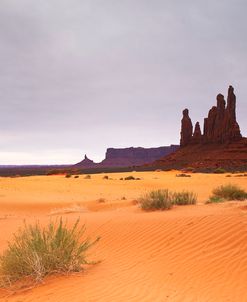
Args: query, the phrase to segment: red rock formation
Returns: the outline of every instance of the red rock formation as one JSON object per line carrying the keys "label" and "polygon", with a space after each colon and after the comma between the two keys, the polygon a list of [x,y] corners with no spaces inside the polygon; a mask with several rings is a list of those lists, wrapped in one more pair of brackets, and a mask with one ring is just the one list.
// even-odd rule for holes
{"label": "red rock formation", "polygon": [[192,143],[197,144],[201,143],[202,141],[202,135],[199,122],[198,121],[195,125],[195,127],[192,139]]}
{"label": "red rock formation", "polygon": [[88,155],[85,155],[84,159],[80,162],[75,165],[75,167],[82,168],[80,167],[87,168],[93,168],[97,166],[97,164],[95,163],[86,156]]}
{"label": "red rock formation", "polygon": [[125,167],[143,165],[143,164],[152,162],[162,157],[170,154],[175,151],[180,147],[176,145],[167,146],[155,148],[130,147],[130,148],[107,148],[105,159],[99,163],[95,163],[87,158],[85,154],[85,159],[73,166],[79,168],[93,168],[116,167]]}
{"label": "red rock formation", "polygon": [[204,119],[204,127],[203,136],[201,133],[199,124],[196,125],[195,130],[193,136],[190,136],[192,124],[190,119],[188,116],[188,111],[186,108],[183,112],[184,116],[182,120],[181,137],[181,141],[180,145],[185,146],[189,144],[212,143],[229,143],[233,141],[236,141],[242,138],[239,126],[236,120],[236,98],[233,87],[229,86],[228,92],[227,103],[227,108],[226,103],[222,94],[217,94],[217,106],[214,106],[209,110],[208,117]]}
{"label": "red rock formation", "polygon": [[189,111],[188,109],[184,109],[183,112],[183,117],[181,121],[181,133],[180,146],[185,146],[191,143],[192,137],[192,132],[193,128],[191,120],[189,116]]}
{"label": "red rock formation", "polygon": [[[204,119],[204,130],[202,136],[199,123],[196,123],[193,135],[190,139],[190,120],[188,116],[188,110],[184,110],[184,116],[182,121],[181,140],[181,147],[175,152],[168,156],[156,161],[151,165],[155,168],[163,168],[168,169],[192,167],[201,170],[214,169],[218,167],[222,167],[229,170],[234,169],[245,171],[247,170],[247,138],[242,137],[239,126],[236,120],[236,98],[233,87],[231,85],[228,90],[227,105],[222,94],[217,95],[217,106],[214,106],[209,110],[208,117]],[[187,133],[186,139],[184,138]]]}

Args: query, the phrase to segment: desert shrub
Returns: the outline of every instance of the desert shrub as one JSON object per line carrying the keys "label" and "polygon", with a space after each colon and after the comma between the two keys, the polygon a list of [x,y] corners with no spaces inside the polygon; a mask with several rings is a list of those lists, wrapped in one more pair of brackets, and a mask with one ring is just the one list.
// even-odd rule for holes
{"label": "desert shrub", "polygon": [[183,173],[179,174],[176,174],[176,177],[191,177],[191,175]]}
{"label": "desert shrub", "polygon": [[247,192],[238,186],[237,185],[229,184],[227,185],[223,185],[218,187],[214,189],[212,193],[213,193],[210,199],[215,198],[220,198],[224,200],[243,200],[247,198]]}
{"label": "desert shrub", "polygon": [[66,173],[65,178],[70,178],[71,176],[71,174],[67,174]]}
{"label": "desert shrub", "polygon": [[167,189],[163,190],[158,190],[152,191],[146,194],[142,197],[139,200],[140,207],[144,210],[167,210],[171,208],[173,206],[171,198],[170,193]]}
{"label": "desert shrub", "polygon": [[106,174],[103,178],[104,180],[108,180],[109,178]]}
{"label": "desert shrub", "polygon": [[188,191],[183,191],[181,192],[176,192],[172,193],[172,203],[175,205],[189,205],[196,204],[197,200],[197,197],[195,193]]}
{"label": "desert shrub", "polygon": [[122,178],[118,179],[121,180],[125,180]]}
{"label": "desert shrub", "polygon": [[216,168],[214,171],[215,174],[221,174],[226,173],[226,170],[222,168],[218,167],[220,168]]}
{"label": "desert shrub", "polygon": [[131,176],[128,176],[123,179],[125,180],[135,180],[135,177]]}
{"label": "desert shrub", "polygon": [[211,196],[210,195],[209,200],[206,201],[206,204],[213,203],[217,203],[224,202],[224,199],[220,197],[216,196]]}
{"label": "desert shrub", "polygon": [[91,175],[87,175],[83,178],[86,179],[91,179]]}
{"label": "desert shrub", "polygon": [[136,178],[134,179],[136,180],[140,180],[142,179],[138,177]]}
{"label": "desert shrub", "polygon": [[103,198],[99,198],[98,201],[100,203],[105,203],[106,200]]}
{"label": "desert shrub", "polygon": [[51,221],[47,227],[42,227],[38,222],[34,225],[26,225],[15,234],[12,242],[9,243],[7,249],[0,257],[0,275],[2,282],[1,286],[11,285],[14,282],[27,277],[34,281],[40,281],[46,276],[55,273],[67,273],[82,270],[82,265],[91,263],[86,260],[85,252],[100,239],[98,238],[92,242],[89,238],[82,240],[81,239],[85,231],[85,226],[79,227],[79,218],[71,229],[64,223],[61,217],[59,221],[52,222]]}
{"label": "desert shrub", "polygon": [[74,178],[79,178],[79,176],[77,175],[75,175]]}

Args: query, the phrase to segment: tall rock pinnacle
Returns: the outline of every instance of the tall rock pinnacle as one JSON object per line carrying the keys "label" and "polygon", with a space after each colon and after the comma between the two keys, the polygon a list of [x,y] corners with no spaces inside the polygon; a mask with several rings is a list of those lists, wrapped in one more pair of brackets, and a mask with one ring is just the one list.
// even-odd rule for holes
{"label": "tall rock pinnacle", "polygon": [[188,109],[184,109],[183,112],[183,117],[181,121],[181,137],[180,144],[181,146],[185,146],[189,144],[190,143],[192,138],[192,134],[193,128],[191,120],[189,116],[189,111]]}

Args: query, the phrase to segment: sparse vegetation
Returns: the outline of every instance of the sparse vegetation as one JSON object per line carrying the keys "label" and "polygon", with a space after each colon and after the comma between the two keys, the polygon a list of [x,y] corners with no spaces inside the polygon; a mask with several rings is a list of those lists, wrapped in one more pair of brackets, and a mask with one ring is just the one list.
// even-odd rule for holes
{"label": "sparse vegetation", "polygon": [[220,202],[227,200],[242,200],[247,199],[247,192],[238,186],[233,184],[229,184],[227,185],[223,185],[218,187],[213,190],[212,195],[209,199],[207,203]]}
{"label": "sparse vegetation", "polygon": [[189,205],[196,204],[197,200],[197,197],[195,193],[188,191],[183,191],[181,192],[176,192],[172,194],[172,203],[175,205]]}
{"label": "sparse vegetation", "polygon": [[74,178],[79,178],[79,175],[75,175]]}
{"label": "sparse vegetation", "polygon": [[108,180],[109,178],[110,177],[106,175],[104,176],[103,177],[104,180]]}
{"label": "sparse vegetation", "polygon": [[37,282],[41,281],[45,276],[56,273],[65,273],[82,271],[82,264],[93,264],[93,262],[87,262],[85,254],[90,247],[96,243],[99,239],[92,241],[88,238],[83,240],[81,239],[85,232],[85,226],[79,226],[79,218],[76,222],[70,229],[61,217],[59,221],[52,222],[51,221],[47,227],[42,227],[38,222],[33,225],[26,225],[15,234],[12,242],[9,243],[7,249],[0,257],[0,270],[1,286],[9,286],[13,284],[13,282],[27,278]]}
{"label": "sparse vegetation", "polygon": [[91,175],[87,175],[83,178],[86,179],[91,179]]}
{"label": "sparse vegetation", "polygon": [[222,174],[226,173],[226,170],[222,168],[218,167],[220,168],[216,168],[214,171],[215,174]]}
{"label": "sparse vegetation", "polygon": [[66,173],[65,178],[71,178],[72,175],[71,174],[67,174]]}

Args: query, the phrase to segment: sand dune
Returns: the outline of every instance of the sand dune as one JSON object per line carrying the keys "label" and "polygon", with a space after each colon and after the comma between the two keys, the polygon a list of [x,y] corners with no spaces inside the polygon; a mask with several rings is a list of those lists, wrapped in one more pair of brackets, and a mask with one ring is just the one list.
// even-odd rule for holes
{"label": "sand dune", "polygon": [[[77,204],[85,208],[85,212],[72,213],[65,215],[71,224],[79,215],[87,227],[87,233],[92,237],[100,235],[102,240],[91,250],[89,259],[103,261],[99,264],[88,267],[80,275],[64,276],[55,276],[47,278],[44,283],[30,290],[15,293],[11,293],[1,290],[0,295],[2,301],[85,301],[89,302],[100,301],[179,301],[184,302],[203,301],[247,301],[246,283],[247,275],[247,202],[231,202],[213,205],[205,205],[204,201],[208,198],[212,188],[219,184],[229,183],[229,179],[222,175],[211,175],[193,174],[191,178],[175,178],[175,172],[145,172],[147,173],[134,173],[143,179],[139,181],[119,181],[124,174],[113,174],[113,180],[102,180],[102,175],[94,175],[91,180],[77,179],[66,179],[62,177],[36,177],[13,179],[0,179],[0,198],[1,206],[0,223],[1,227],[0,244],[1,251],[6,247],[6,241],[22,222],[24,218],[31,222],[38,219],[45,223],[50,219],[49,213],[54,207],[62,209]],[[198,194],[199,205],[177,207],[169,211],[144,213],[133,202],[141,193],[152,188],[162,188],[166,187],[179,190],[185,188],[189,188]],[[231,183],[239,183],[242,187],[246,187],[247,179],[231,177]],[[104,204],[97,201],[100,197],[105,199]],[[127,200],[121,200],[124,195]]]}

